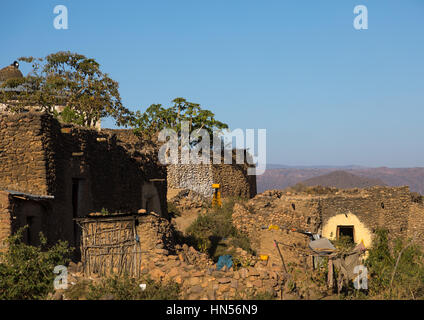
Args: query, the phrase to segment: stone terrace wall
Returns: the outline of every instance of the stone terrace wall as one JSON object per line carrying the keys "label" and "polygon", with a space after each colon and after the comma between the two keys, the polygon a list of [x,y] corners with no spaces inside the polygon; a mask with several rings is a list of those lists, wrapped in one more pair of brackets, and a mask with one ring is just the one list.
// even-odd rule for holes
{"label": "stone terrace wall", "polygon": [[45,134],[43,130],[43,120],[46,118],[36,113],[30,112],[28,113],[20,114],[0,113],[0,189],[9,189],[24,192],[44,195],[48,193],[47,168],[45,150]]}
{"label": "stone terrace wall", "polygon": [[294,229],[309,231],[314,233],[318,232],[321,225],[321,211],[319,199],[311,197],[286,196],[282,191],[275,190],[271,190],[258,195],[251,199],[244,205],[240,204],[236,204],[233,210],[233,224],[240,230],[248,234],[250,239],[254,242],[258,237],[263,226],[267,228],[271,225],[276,225],[280,228],[284,229]]}

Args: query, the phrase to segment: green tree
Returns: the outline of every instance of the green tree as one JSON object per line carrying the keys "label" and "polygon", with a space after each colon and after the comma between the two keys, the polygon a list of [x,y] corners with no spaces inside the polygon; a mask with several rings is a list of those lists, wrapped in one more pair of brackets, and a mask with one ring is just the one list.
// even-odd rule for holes
{"label": "green tree", "polygon": [[[62,120],[86,126],[94,126],[99,119],[108,116],[114,117],[117,125],[127,125],[133,114],[122,105],[118,83],[100,70],[100,65],[95,60],[76,53],[66,52],[58,52],[49,55],[44,58],[22,57],[20,61],[32,64],[32,70],[27,76],[17,79],[10,79],[2,83],[0,93],[0,102],[6,105],[9,110],[17,112],[23,111],[29,106],[35,106],[56,116],[63,115]],[[60,112],[56,111],[55,106],[62,106],[64,110]]]}
{"label": "green tree", "polygon": [[135,133],[152,137],[156,135],[160,130],[167,128],[175,130],[178,134],[181,132],[182,122],[184,121],[188,122],[189,128],[189,132],[202,129],[206,130],[212,138],[214,130],[219,131],[228,128],[228,125],[215,119],[214,113],[209,110],[203,109],[201,108],[200,104],[190,102],[183,98],[177,98],[172,101],[173,105],[168,108],[163,107],[161,104],[153,104],[143,112],[137,111],[132,121]]}

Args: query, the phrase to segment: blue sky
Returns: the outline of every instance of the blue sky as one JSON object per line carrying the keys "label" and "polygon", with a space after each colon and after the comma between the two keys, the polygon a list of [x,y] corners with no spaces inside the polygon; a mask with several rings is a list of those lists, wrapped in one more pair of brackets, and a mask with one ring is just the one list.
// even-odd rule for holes
{"label": "blue sky", "polygon": [[[61,0],[57,1],[9,1],[0,3],[1,67],[21,56],[42,57],[50,53],[65,50],[81,53],[96,59],[110,76],[119,82],[121,95],[126,107],[143,110],[152,103],[168,104],[175,97],[184,97],[214,111],[218,119],[228,123],[232,129],[267,128],[267,162],[292,165],[351,165],[404,167],[424,165],[424,133],[422,124],[424,116],[424,1],[420,0],[342,0],[275,0],[254,1],[244,0],[95,1]],[[53,26],[53,8],[61,3],[69,9],[69,30],[56,30]],[[355,31],[353,7],[366,4],[369,16],[368,30]],[[104,126],[113,126],[113,121],[105,120]],[[30,70],[22,66],[24,74]]]}

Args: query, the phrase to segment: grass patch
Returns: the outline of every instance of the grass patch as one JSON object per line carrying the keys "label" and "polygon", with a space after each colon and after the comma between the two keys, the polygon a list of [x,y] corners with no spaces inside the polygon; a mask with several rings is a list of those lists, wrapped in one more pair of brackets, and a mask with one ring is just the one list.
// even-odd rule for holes
{"label": "grass patch", "polygon": [[[94,283],[84,280],[69,288],[65,293],[66,297],[75,300],[81,299],[94,300],[178,300],[180,297],[181,290],[179,285],[174,282],[163,283],[152,280],[149,278],[142,279],[137,279],[126,276],[112,276],[101,280],[99,283]],[[142,290],[139,284],[146,284],[146,289]]]}
{"label": "grass patch", "polygon": [[259,291],[252,289],[245,289],[244,291],[238,292],[237,292],[235,297],[234,300],[274,300],[277,298],[271,292],[263,291]]}

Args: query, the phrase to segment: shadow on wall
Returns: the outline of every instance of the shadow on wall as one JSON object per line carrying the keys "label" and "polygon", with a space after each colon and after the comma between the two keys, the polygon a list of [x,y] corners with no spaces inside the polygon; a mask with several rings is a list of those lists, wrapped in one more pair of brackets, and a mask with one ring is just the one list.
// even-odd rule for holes
{"label": "shadow on wall", "polygon": [[29,200],[21,200],[14,198],[14,214],[16,218],[14,231],[23,227],[27,225],[27,227],[23,235],[23,241],[27,244],[36,246],[40,245],[40,240],[39,233],[42,232],[46,236],[46,220],[48,219],[49,209],[44,203],[44,205],[40,202]]}

